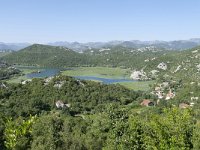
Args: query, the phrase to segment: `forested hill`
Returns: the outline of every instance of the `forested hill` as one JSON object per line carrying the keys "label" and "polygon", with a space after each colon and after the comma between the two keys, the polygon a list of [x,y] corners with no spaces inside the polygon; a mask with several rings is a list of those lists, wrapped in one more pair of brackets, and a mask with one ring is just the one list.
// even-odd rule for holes
{"label": "forested hill", "polygon": [[[70,109],[69,113],[72,115],[89,112],[88,113],[95,111],[93,110],[103,111],[103,107],[104,107],[109,103],[115,103],[119,104],[124,105],[131,103],[137,100],[137,98],[144,96],[141,92],[137,92],[129,90],[119,85],[107,85],[95,82],[89,81],[84,81],[78,80],[74,78],[65,76],[57,76],[53,78],[50,77],[46,79],[33,79],[33,81],[30,81],[25,84],[11,85],[5,83],[6,88],[1,88],[0,96],[3,101],[0,101],[3,108],[9,108],[5,112],[8,116],[8,114],[14,117],[34,115],[40,113],[44,111],[48,111],[53,110],[56,106],[56,101],[61,101],[66,104],[70,104]],[[14,92],[8,92],[12,90]]]}
{"label": "forested hill", "polygon": [[11,64],[33,65],[40,66],[57,67],[61,67],[76,66],[82,64],[88,64],[89,59],[87,59],[87,57],[74,51],[64,47],[52,46],[36,44],[33,45],[28,47],[21,50],[17,52],[14,52],[2,58],[5,60],[5,61]]}
{"label": "forested hill", "polygon": [[176,107],[166,108],[166,103],[161,103],[155,107],[143,107],[139,105],[141,101],[148,98],[154,101],[155,97],[139,91],[135,92],[118,85],[106,85],[90,81],[81,81],[70,77],[62,76],[44,79],[35,79],[25,84],[10,84],[4,83],[4,86],[0,86],[0,150],[17,149],[43,150],[47,149],[64,150],[99,150],[134,149],[138,150],[153,149],[161,149],[165,150],[170,149],[193,149],[195,150],[200,148],[199,141],[199,124],[197,120],[199,117],[198,108],[194,111],[187,109],[183,110]]}
{"label": "forested hill", "polygon": [[[143,64],[146,67],[142,70],[148,74],[153,74],[153,71],[156,72],[154,75],[156,74],[158,75],[175,77],[192,81],[193,80],[199,80],[200,70],[200,47],[197,47],[183,51],[166,53],[158,57],[154,57],[154,59],[149,58],[145,60]],[[142,68],[137,68],[140,69]]]}
{"label": "forested hill", "polygon": [[17,69],[2,61],[0,61],[0,80],[7,79],[11,77],[20,73],[20,70]]}
{"label": "forested hill", "polygon": [[117,67],[115,66],[122,67],[127,67],[134,68],[139,67],[143,65],[143,60],[150,57],[152,58],[155,56],[160,56],[164,53],[165,53],[169,52],[162,49],[158,49],[154,47],[148,47],[136,49],[131,48],[127,48],[119,46],[108,48],[94,49],[88,50],[83,53],[79,53],[67,48],[64,47],[52,46],[35,44],[16,52],[14,52],[3,57],[2,59],[9,63],[13,64],[30,65],[42,66],[51,67],[63,67],[86,66],[106,66]]}
{"label": "forested hill", "polygon": [[114,48],[95,49],[89,50],[84,53],[96,58],[94,61],[101,66],[106,65],[111,65],[115,67],[121,67],[121,66],[135,70],[135,74],[140,74],[143,78],[148,79],[162,78],[164,76],[175,77],[184,80],[199,80],[200,70],[200,47],[196,47],[191,49],[189,49],[182,51],[169,51],[162,49],[158,49],[154,47],[146,47],[137,49],[133,49],[122,47],[112,47]]}
{"label": "forested hill", "polygon": [[49,67],[61,67],[88,66],[102,66],[119,67],[130,68],[133,70],[141,71],[145,78],[154,78],[158,75],[168,75],[186,77],[186,79],[188,75],[197,78],[199,74],[200,68],[199,62],[200,58],[200,47],[195,48],[182,51],[169,51],[162,49],[158,49],[155,47],[146,47],[137,49],[129,48],[118,46],[109,48],[93,49],[88,50],[83,53],[79,53],[64,47],[52,46],[35,44],[17,52],[10,53],[2,58],[2,59],[11,64],[31,65]]}

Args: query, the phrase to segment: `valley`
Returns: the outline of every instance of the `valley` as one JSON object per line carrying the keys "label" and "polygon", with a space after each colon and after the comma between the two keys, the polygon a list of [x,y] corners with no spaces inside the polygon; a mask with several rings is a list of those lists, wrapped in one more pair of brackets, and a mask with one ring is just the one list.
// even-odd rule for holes
{"label": "valley", "polygon": [[11,78],[9,80],[5,80],[9,83],[20,83],[24,81],[29,80],[33,78],[42,78],[54,76],[58,74],[70,76],[75,77],[79,79],[95,81],[98,82],[102,82],[106,84],[119,84],[131,89],[136,90],[145,90],[149,89],[149,84],[147,83],[154,83],[151,81],[152,82],[145,81],[137,83],[134,83],[139,81],[130,80],[130,73],[131,73],[129,69],[114,68],[102,67],[80,67],[63,69],[43,68],[27,66],[14,66],[18,69],[22,71],[22,74]]}
{"label": "valley", "polygon": [[[118,137],[123,149],[130,149],[132,145],[143,147],[141,144],[132,144],[135,140],[128,137],[131,133],[135,136],[134,139],[141,140],[145,145],[145,150],[150,145],[154,147],[162,147],[156,142],[158,138],[153,136],[148,131],[156,132],[156,136],[161,136],[165,146],[170,146],[164,142],[169,140],[165,135],[170,134],[171,138],[174,138],[174,132],[177,137],[184,136],[181,141],[175,141],[174,147],[186,140],[193,144],[189,145],[183,145],[183,147],[198,146],[198,142],[195,140],[193,135],[198,136],[199,122],[200,116],[198,116],[200,104],[198,100],[200,96],[199,92],[200,86],[199,71],[200,47],[195,47],[191,49],[180,51],[170,51],[153,47],[134,48],[128,48],[121,46],[111,47],[96,49],[89,49],[81,53],[65,47],[35,44],[18,51],[6,54],[1,56],[2,66],[9,72],[8,68],[12,68],[20,71],[13,75],[9,75],[6,79],[1,80],[0,103],[0,116],[10,116],[14,119],[9,121],[1,120],[2,128],[2,134],[6,135],[4,141],[0,141],[1,145],[6,141],[15,139],[10,138],[10,134],[7,129],[13,132],[17,130],[16,136],[19,141],[15,142],[15,146],[24,146],[19,142],[23,142],[37,149],[44,144],[35,145],[40,137],[46,142],[53,142],[53,146],[58,148],[64,146],[69,148],[73,145],[84,147],[86,149],[118,149],[119,145],[113,148]],[[149,141],[144,139],[137,139],[141,135],[146,138],[152,137],[155,143],[149,143]],[[24,123],[32,122],[25,130],[25,134],[21,132],[20,128],[25,128]],[[59,139],[63,144],[59,145],[54,142]],[[187,132],[192,132],[193,136],[185,136]],[[49,126],[55,130],[49,132]],[[85,144],[90,141],[94,144]],[[143,131],[143,133],[139,133],[138,129]],[[123,141],[128,138],[128,143]],[[50,135],[53,139],[47,139]],[[12,147],[11,143],[6,147]],[[174,129],[175,125],[179,130]],[[40,134],[44,129],[45,133]],[[163,126],[165,127],[171,130],[166,130]],[[25,137],[27,142],[23,141]],[[174,121],[171,117],[175,117]],[[56,133],[57,137],[53,137]],[[70,139],[66,138],[70,135]]]}
{"label": "valley", "polygon": [[200,150],[200,29],[200,1],[150,0],[74,0],[64,0],[58,1],[40,0],[20,1],[1,0],[0,5],[0,128],[0,150]]}

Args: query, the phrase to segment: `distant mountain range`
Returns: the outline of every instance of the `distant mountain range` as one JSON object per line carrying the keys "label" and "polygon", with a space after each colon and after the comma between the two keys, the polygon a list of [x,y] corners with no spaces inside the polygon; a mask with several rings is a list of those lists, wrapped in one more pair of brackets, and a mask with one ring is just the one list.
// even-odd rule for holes
{"label": "distant mountain range", "polygon": [[13,51],[19,50],[31,45],[30,43],[6,43],[0,42],[0,51],[5,50],[15,50]]}
{"label": "distant mountain range", "polygon": [[169,50],[182,50],[192,48],[200,45],[200,38],[195,38],[193,39],[186,40],[168,41],[141,41],[137,40],[127,41],[119,41],[101,42],[90,42],[86,43],[72,42],[73,43],[67,42],[60,42],[48,43],[48,45],[57,46],[62,46],[70,48],[77,51],[83,51],[87,49],[96,48],[103,48],[117,46],[121,46],[131,48],[140,48],[148,46],[154,46],[158,48],[163,48]]}
{"label": "distant mountain range", "polygon": [[[186,40],[168,41],[141,41],[137,40],[127,41],[118,41],[100,42],[90,42],[86,43],[72,42],[67,42],[63,41],[50,43],[46,43],[47,45],[58,46],[63,46],[74,50],[79,52],[82,51],[83,51],[94,48],[100,49],[98,48],[103,48],[119,46],[131,48],[140,48],[148,46],[153,46],[159,48],[163,48],[169,50],[182,50],[192,48],[200,45],[200,38],[194,38],[192,39]],[[28,43],[6,43],[0,42],[0,50],[12,50],[16,51],[24,48],[33,44]]]}

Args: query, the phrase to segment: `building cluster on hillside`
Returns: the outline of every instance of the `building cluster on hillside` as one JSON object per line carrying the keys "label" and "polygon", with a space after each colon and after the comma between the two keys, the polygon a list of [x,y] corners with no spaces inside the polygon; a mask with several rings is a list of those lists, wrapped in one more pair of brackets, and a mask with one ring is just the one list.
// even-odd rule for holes
{"label": "building cluster on hillside", "polygon": [[[170,87],[169,82],[164,82],[160,84],[155,87],[153,92],[150,92],[153,94],[157,96],[159,98],[157,99],[162,99],[169,100],[175,97],[175,93],[173,89]],[[168,91],[167,93],[164,91]]]}

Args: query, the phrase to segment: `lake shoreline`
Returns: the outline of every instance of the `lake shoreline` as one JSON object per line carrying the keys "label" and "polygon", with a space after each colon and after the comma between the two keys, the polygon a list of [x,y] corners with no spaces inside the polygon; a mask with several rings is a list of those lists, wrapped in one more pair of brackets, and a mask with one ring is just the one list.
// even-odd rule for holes
{"label": "lake shoreline", "polygon": [[16,66],[16,68],[21,69],[23,74],[22,76],[11,78],[13,79],[8,80],[8,82],[13,83],[19,83],[23,80],[25,80],[35,78],[42,78],[51,77],[59,74],[64,75],[70,76],[81,80],[87,80],[91,81],[100,82],[104,84],[119,84],[133,90],[145,90],[149,89],[148,83],[153,83],[153,80],[152,82],[146,81],[142,81],[134,80],[130,79],[130,75],[131,71],[130,69],[114,68],[104,67],[82,67],[62,68],[46,68],[30,66]]}

